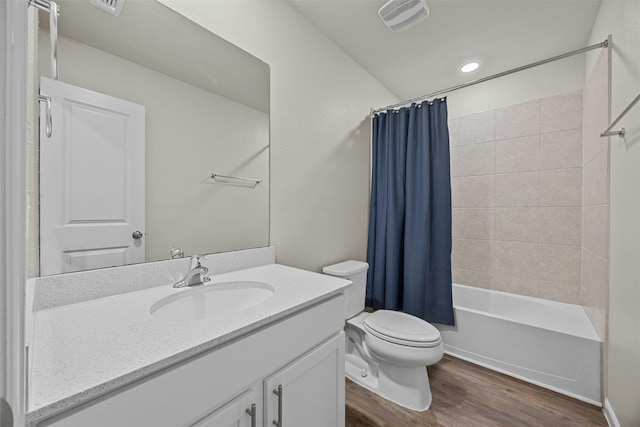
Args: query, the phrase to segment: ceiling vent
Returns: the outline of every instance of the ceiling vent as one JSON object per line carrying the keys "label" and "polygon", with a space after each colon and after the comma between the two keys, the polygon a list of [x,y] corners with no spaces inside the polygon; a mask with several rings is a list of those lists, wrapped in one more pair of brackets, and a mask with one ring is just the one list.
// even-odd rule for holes
{"label": "ceiling vent", "polygon": [[115,16],[119,16],[125,2],[125,0],[89,0],[89,3]]}
{"label": "ceiling vent", "polygon": [[378,14],[387,27],[393,32],[401,32],[415,25],[428,17],[430,12],[426,0],[390,0],[379,9]]}

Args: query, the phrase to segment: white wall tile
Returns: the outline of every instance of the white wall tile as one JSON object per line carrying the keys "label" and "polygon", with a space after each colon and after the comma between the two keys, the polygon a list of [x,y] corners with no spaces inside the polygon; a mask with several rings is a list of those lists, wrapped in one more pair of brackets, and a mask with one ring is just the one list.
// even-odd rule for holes
{"label": "white wall tile", "polygon": [[506,107],[496,110],[496,139],[499,140],[515,138],[525,136],[540,134],[540,101],[537,100]]}
{"label": "white wall tile", "polygon": [[494,239],[494,208],[454,208],[452,211],[452,236],[455,238]]}
{"label": "white wall tile", "polygon": [[471,270],[452,268],[452,279],[453,283],[489,289],[491,288],[491,274],[486,272],[482,272]]}
{"label": "white wall tile", "polygon": [[449,139],[451,148],[456,146],[459,145],[459,118],[450,118],[448,121]]}
{"label": "white wall tile", "polygon": [[582,207],[540,207],[540,242],[543,243],[573,245],[580,245],[582,241]]}
{"label": "white wall tile", "polygon": [[534,297],[539,297],[539,293],[540,281],[536,279],[532,279],[496,274],[491,274],[491,289],[499,291]]}
{"label": "white wall tile", "polygon": [[554,132],[564,130],[582,128],[582,110],[583,106],[582,99],[582,91],[541,99],[541,133]]}
{"label": "white wall tile", "polygon": [[[576,303],[581,299],[581,246],[583,239],[582,222],[582,94],[578,92],[525,103],[460,118],[458,124],[449,125],[459,127],[459,145],[452,145],[452,170],[454,258],[454,280],[459,283],[567,302]],[[589,238],[597,245],[598,238],[592,233]]]}
{"label": "white wall tile", "polygon": [[608,275],[608,265],[607,261],[594,254],[587,249],[583,249],[583,256],[584,260],[582,268],[582,272],[583,282],[582,287],[583,291],[582,300],[584,305],[589,306],[594,310],[606,310],[607,303]]}
{"label": "white wall tile", "polygon": [[581,246],[553,245],[542,244],[540,247],[540,279],[548,281],[573,284],[579,286],[581,278]]}
{"label": "white wall tile", "polygon": [[493,249],[493,242],[489,240],[463,239],[453,239],[452,267],[457,269],[472,270],[477,271],[490,272],[491,260]]}
{"label": "white wall tile", "polygon": [[496,206],[503,207],[526,206],[539,206],[540,200],[540,172],[528,172],[504,174],[496,175],[496,187],[495,194]]}
{"label": "white wall tile", "polygon": [[505,140],[496,142],[495,155],[496,153],[496,173],[502,173],[536,171],[540,169],[540,135],[534,135],[525,137]]}
{"label": "white wall tile", "polygon": [[608,151],[603,151],[584,167],[584,190],[583,188],[584,205],[588,205],[609,204],[609,155]]}
{"label": "white wall tile", "polygon": [[571,130],[555,132],[541,135],[540,148],[541,169],[579,168],[582,167],[582,133],[581,129],[573,129]]}
{"label": "white wall tile", "polygon": [[540,220],[540,216],[539,207],[504,207],[495,209],[495,240],[537,243],[539,242]]}
{"label": "white wall tile", "polygon": [[609,125],[610,118],[609,103],[609,98],[608,61],[603,57],[597,61],[591,74],[585,84],[584,92],[583,131],[583,165],[585,165],[595,158],[600,153],[608,149],[609,143],[609,138],[604,138],[600,137],[600,133],[604,131]]}
{"label": "white wall tile", "polygon": [[488,175],[484,176],[464,177],[451,178],[452,192],[452,207],[456,208],[469,207],[493,207],[495,204],[495,175]]}
{"label": "white wall tile", "polygon": [[452,176],[470,176],[494,174],[496,169],[495,163],[496,159],[495,150],[495,143],[491,142],[464,146],[460,146],[453,148],[451,154]]}
{"label": "white wall tile", "polygon": [[582,202],[582,171],[580,168],[570,169],[544,170],[540,172],[540,206],[581,206]]}
{"label": "white wall tile", "polygon": [[595,254],[604,259],[609,259],[609,204],[603,204],[605,205],[583,206],[583,224],[582,228],[583,238],[583,246]]}
{"label": "white wall tile", "polygon": [[493,247],[492,272],[497,274],[524,278],[539,279],[540,244],[513,242],[495,241]]}
{"label": "white wall tile", "polygon": [[561,283],[549,281],[540,281],[539,288],[539,297],[545,299],[562,302],[573,304],[580,304],[580,286],[575,284]]}
{"label": "white wall tile", "polygon": [[459,145],[466,145],[492,141],[495,140],[495,110],[479,113],[466,116],[460,117],[459,122]]}

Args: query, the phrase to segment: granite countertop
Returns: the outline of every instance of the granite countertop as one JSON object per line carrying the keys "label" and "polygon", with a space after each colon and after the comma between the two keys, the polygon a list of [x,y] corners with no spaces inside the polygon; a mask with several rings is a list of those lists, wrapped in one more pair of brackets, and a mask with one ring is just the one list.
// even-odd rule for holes
{"label": "granite countertop", "polygon": [[160,299],[179,292],[188,292],[190,288],[174,289],[170,284],[34,312],[29,363],[29,390],[27,423],[59,413],[152,373],[227,342],[265,325],[339,293],[352,282],[345,280],[276,264],[262,266],[211,276],[212,280],[207,286],[230,281],[258,281],[267,283],[275,289],[274,295],[258,305],[217,318],[197,320],[170,320],[158,319],[150,314],[150,307]]}

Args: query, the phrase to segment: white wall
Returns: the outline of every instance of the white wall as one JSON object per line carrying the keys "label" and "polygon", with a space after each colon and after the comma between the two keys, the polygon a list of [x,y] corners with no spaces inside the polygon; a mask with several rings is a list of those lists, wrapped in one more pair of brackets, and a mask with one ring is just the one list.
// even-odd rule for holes
{"label": "white wall", "polygon": [[39,217],[38,200],[33,200],[33,195],[39,194],[39,126],[37,113],[39,106],[37,89],[39,85],[38,60],[38,14],[35,8],[30,8],[29,13],[28,38],[27,43],[28,50],[27,79],[27,139],[26,143],[27,157],[26,171],[27,197],[27,277],[33,277],[39,275]]}
{"label": "white wall", "polygon": [[[144,105],[146,110],[146,203],[145,248],[147,261],[168,259],[171,246],[182,248],[187,255],[227,251],[265,246],[269,245],[269,118],[267,114],[147,68],[70,39],[60,37],[58,50],[61,81]],[[225,175],[256,177],[264,181],[255,188],[218,183],[208,178],[212,172]],[[40,31],[40,75],[49,76],[49,51],[48,32]]]}
{"label": "white wall", "polygon": [[[612,136],[610,148],[610,259],[609,282],[608,357],[606,381],[607,398],[621,426],[626,427],[640,427],[640,202],[640,105],[637,105],[620,123],[627,131],[626,141]],[[603,0],[591,36],[591,41],[597,41],[612,33],[613,41],[611,91],[611,106],[612,118],[616,117],[640,91],[640,0]],[[586,62],[586,69],[589,73],[595,62],[595,55],[589,55]]]}
{"label": "white wall", "polygon": [[[584,60],[583,55],[577,55],[565,59],[533,68],[446,94],[449,111],[449,117],[458,117],[508,106],[561,94],[571,93],[582,89],[584,82]],[[473,75],[473,74],[469,76],[469,81],[479,77]]]}
{"label": "white wall", "polygon": [[25,390],[25,347],[24,332],[25,284],[26,186],[25,180],[26,102],[25,95],[27,91],[27,2],[8,1],[2,1],[0,5],[0,87],[0,183],[0,268],[0,426],[19,426],[24,424]]}
{"label": "white wall", "polygon": [[286,1],[188,0],[160,0],[165,4],[268,63],[271,70],[271,242],[276,247],[278,263],[319,271],[322,266],[344,259],[364,259],[366,255],[368,208],[370,124],[368,116],[370,109],[398,101],[393,95],[317,29]]}

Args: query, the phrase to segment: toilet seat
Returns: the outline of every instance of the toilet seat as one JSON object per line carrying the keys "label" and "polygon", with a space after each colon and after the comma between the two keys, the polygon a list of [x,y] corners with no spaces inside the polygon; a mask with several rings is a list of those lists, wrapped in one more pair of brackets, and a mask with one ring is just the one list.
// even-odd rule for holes
{"label": "toilet seat", "polygon": [[424,348],[434,347],[441,344],[440,333],[433,325],[419,318],[405,313],[388,310],[378,310],[370,315],[364,320],[363,324],[365,331],[378,338],[391,343],[406,346]]}

